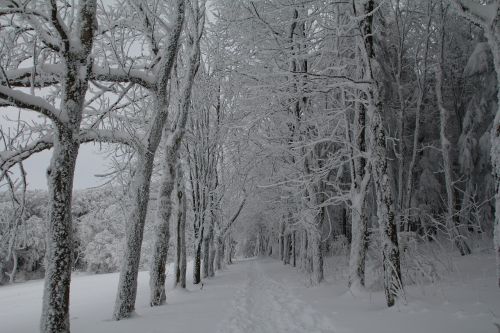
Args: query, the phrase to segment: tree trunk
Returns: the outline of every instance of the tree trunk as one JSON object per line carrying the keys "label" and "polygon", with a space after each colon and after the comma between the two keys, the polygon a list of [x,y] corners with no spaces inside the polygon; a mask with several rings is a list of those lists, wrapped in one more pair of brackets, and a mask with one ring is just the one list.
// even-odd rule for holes
{"label": "tree trunk", "polygon": [[215,266],[216,270],[222,270],[223,266],[224,253],[225,251],[224,242],[221,236],[217,234],[215,242],[217,249],[215,262]]}
{"label": "tree trunk", "polygon": [[195,255],[193,263],[193,284],[199,284],[201,281],[201,261],[203,237],[203,229],[201,228],[198,232],[202,234],[196,236],[196,232],[195,234],[194,255]]}
{"label": "tree trunk", "polygon": [[209,242],[209,256],[208,275],[209,277],[213,277],[215,274],[215,269],[214,265],[216,253],[215,240],[214,233],[213,229],[211,235]]}
{"label": "tree trunk", "polygon": [[207,278],[209,275],[210,247],[210,243],[211,233],[213,232],[212,221],[208,222],[210,223],[203,239],[203,257],[202,262],[203,274],[203,278]]}
{"label": "tree trunk", "polygon": [[281,261],[284,261],[284,248],[285,250],[284,243],[284,223],[285,222],[281,221],[279,227],[279,256]]}
{"label": "tree trunk", "polygon": [[177,171],[177,205],[178,209],[177,214],[177,240],[176,271],[176,285],[182,288],[186,288],[186,262],[187,264],[186,251],[185,226],[186,224],[186,196],[184,186],[184,180],[182,176],[182,167],[179,161]]}
{"label": "tree trunk", "polygon": [[311,240],[312,252],[312,264],[313,268],[312,275],[312,280],[313,284],[318,284],[322,282],[324,278],[323,263],[323,255],[321,238],[321,234],[316,230],[311,236],[312,242]]}
{"label": "tree trunk", "polygon": [[352,237],[349,261],[349,287],[354,289],[363,288],[365,285],[365,270],[366,254],[368,246],[368,222],[365,209],[365,193],[356,193],[358,194],[351,199],[352,219]]}
{"label": "tree trunk", "polygon": [[75,143],[74,134],[78,134],[78,130],[73,131],[63,128],[57,128],[54,143],[54,153],[47,173],[50,202],[49,213],[49,223],[47,235],[46,268],[41,324],[41,332],[47,333],[58,332],[70,332],[69,311],[69,302],[73,244],[73,232],[71,210],[73,179],[79,144]]}
{"label": "tree trunk", "polygon": [[116,295],[115,307],[113,316],[115,320],[118,320],[129,317],[135,308],[135,302],[137,291],[137,280],[145,220],[146,216],[150,190],[150,180],[153,168],[154,156],[152,152],[148,151],[139,155],[137,165],[134,189],[134,197],[133,201],[134,205],[128,219],[128,223],[126,233],[126,240],[125,244],[117,296]]}
{"label": "tree trunk", "polygon": [[69,119],[64,123],[55,124],[53,155],[47,172],[49,197],[49,222],[47,235],[46,268],[40,331],[44,333],[62,332],[70,332],[69,311],[69,302],[73,245],[73,231],[71,209],[74,173],[79,147],[79,137],[84,105],[92,63],[89,55],[92,48],[96,17],[96,0],[83,2],[79,8],[78,17],[80,28],[77,41],[67,42],[78,44],[60,52],[65,52],[61,62],[65,68],[65,75],[61,83],[61,109]]}
{"label": "tree trunk", "polygon": [[284,258],[283,263],[286,265],[290,264],[290,259],[291,255],[290,251],[291,245],[291,235],[288,231],[284,237],[285,241],[284,244]]}
{"label": "tree trunk", "polygon": [[401,283],[400,256],[398,244],[397,227],[395,219],[392,190],[388,171],[385,132],[382,121],[381,106],[376,101],[377,96],[374,96],[374,102],[372,114],[371,125],[372,136],[373,169],[377,200],[377,214],[379,223],[382,242],[383,265],[384,271],[384,288],[386,296],[387,305],[390,307],[394,305],[399,291],[402,287]]}
{"label": "tree trunk", "polygon": [[[163,173],[157,200],[155,238],[152,259],[150,269],[150,306],[158,306],[164,304],[166,300],[165,288],[166,270],[166,264],[170,238],[170,219],[172,211],[172,200],[171,195],[174,189],[176,177],[176,162],[177,158],[176,153],[173,148],[167,144],[165,148],[164,165],[162,169]],[[164,137],[168,138],[168,131],[165,131]]]}
{"label": "tree trunk", "polygon": [[376,191],[377,213],[381,236],[384,274],[384,288],[388,307],[394,306],[398,292],[402,287],[400,265],[400,257],[393,199],[393,193],[388,168],[386,138],[382,114],[382,104],[379,97],[379,89],[374,77],[372,65],[376,63],[373,41],[373,12],[376,7],[374,0],[369,0],[363,4],[363,13],[364,17],[360,22],[361,39],[359,39],[365,67],[365,79],[372,81],[367,92],[370,135],[371,168]]}
{"label": "tree trunk", "polygon": [[[368,221],[366,213],[366,199],[370,178],[371,176],[367,169],[367,162],[363,154],[366,154],[366,106],[357,104],[354,119],[354,140],[353,145],[357,152],[351,151],[352,158],[351,175],[352,179],[351,190],[351,242],[349,268],[349,281],[348,283],[350,288],[363,288],[365,285],[365,268],[366,254],[368,246],[368,239],[367,235],[368,229]],[[355,158],[356,155],[362,156]]]}

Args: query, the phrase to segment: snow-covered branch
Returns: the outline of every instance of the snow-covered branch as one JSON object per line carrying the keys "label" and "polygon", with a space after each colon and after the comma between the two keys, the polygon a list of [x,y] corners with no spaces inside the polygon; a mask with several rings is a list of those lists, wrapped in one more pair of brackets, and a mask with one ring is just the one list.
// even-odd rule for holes
{"label": "snow-covered branch", "polygon": [[2,99],[14,106],[21,108],[38,112],[46,116],[50,119],[56,123],[59,123],[67,121],[67,115],[62,112],[54,107],[49,103],[42,98],[35,96],[0,85],[0,99]]}
{"label": "snow-covered branch", "polygon": [[53,137],[50,133],[25,146],[18,149],[14,151],[8,151],[0,152],[0,170],[2,175],[15,165],[19,163],[28,158],[34,154],[46,150],[51,149],[53,145]]}
{"label": "snow-covered branch", "polygon": [[[19,148],[20,149],[0,152],[0,171],[5,172],[18,163],[23,161],[35,154],[50,149],[54,146],[54,141],[53,134],[49,133],[31,143]],[[132,146],[136,145],[136,140],[127,133],[120,131],[100,129],[83,129],[80,133],[78,142],[81,144],[84,143],[94,142],[114,144],[120,144]]]}
{"label": "snow-covered branch", "polygon": [[142,86],[147,89],[154,89],[156,82],[156,76],[149,74],[146,70],[132,69],[120,69],[116,68],[102,67],[95,65],[92,67],[91,79],[96,80],[111,82],[128,82],[137,84]]}

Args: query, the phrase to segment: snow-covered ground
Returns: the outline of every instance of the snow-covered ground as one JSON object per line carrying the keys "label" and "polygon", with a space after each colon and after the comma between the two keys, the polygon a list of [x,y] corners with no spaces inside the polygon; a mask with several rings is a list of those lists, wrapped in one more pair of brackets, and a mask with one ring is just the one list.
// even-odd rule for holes
{"label": "snow-covered ground", "polygon": [[[344,282],[333,278],[334,261],[329,262],[326,282],[317,287],[307,287],[305,277],[292,268],[272,259],[256,259],[239,261],[212,279],[205,281],[203,289],[189,283],[187,291],[169,289],[167,297],[167,305],[156,308],[148,307],[148,272],[140,273],[136,315],[130,319],[117,322],[110,320],[118,278],[118,274],[91,275],[74,275],[71,298],[71,324],[73,332],[110,332],[133,333],[173,332],[268,333],[287,332],[322,333],[326,332],[347,333],[380,332],[435,333],[498,333],[493,323],[500,314],[500,291],[495,286],[494,258],[489,255],[456,258],[456,271],[452,274],[455,278],[446,278],[432,285],[407,287],[407,305],[400,304],[390,310],[385,307],[382,293],[363,293],[354,295],[347,291]],[[0,288],[0,333],[26,333],[37,332],[41,305],[42,281],[34,281]]]}

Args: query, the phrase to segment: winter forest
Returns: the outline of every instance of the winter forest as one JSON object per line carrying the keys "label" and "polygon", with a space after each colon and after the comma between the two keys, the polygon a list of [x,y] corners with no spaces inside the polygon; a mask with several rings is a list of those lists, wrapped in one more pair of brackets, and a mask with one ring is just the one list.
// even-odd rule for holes
{"label": "winter forest", "polygon": [[[500,0],[0,0],[0,332],[17,333],[122,332],[296,332],[456,332],[500,332]],[[101,185],[75,189],[82,149],[91,146],[96,152],[106,171],[98,176]],[[26,163],[39,154],[50,154],[50,165],[37,165],[45,170],[47,189],[31,188],[33,177]]]}

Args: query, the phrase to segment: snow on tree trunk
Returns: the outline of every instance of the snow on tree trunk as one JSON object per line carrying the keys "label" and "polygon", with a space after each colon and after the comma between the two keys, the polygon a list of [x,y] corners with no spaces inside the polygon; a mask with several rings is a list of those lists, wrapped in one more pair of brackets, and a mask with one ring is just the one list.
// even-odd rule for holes
{"label": "snow on tree trunk", "polygon": [[217,248],[215,263],[215,269],[218,270],[222,270],[223,266],[224,253],[225,251],[224,242],[221,236],[220,235],[216,235],[215,243]]}
{"label": "snow on tree trunk", "polygon": [[402,287],[401,283],[400,256],[398,244],[397,227],[395,217],[391,184],[388,171],[385,130],[383,126],[381,111],[381,105],[377,101],[376,91],[373,95],[370,125],[372,134],[371,145],[373,179],[375,184],[377,201],[377,213],[380,230],[382,245],[384,276],[384,287],[386,298],[386,302],[389,307],[395,305],[395,299]]}
{"label": "snow on tree trunk", "polygon": [[[45,282],[41,322],[41,332],[47,333],[52,332],[70,332],[69,311],[69,301],[73,245],[71,208],[73,179],[79,144],[75,143],[74,136],[79,131],[73,131],[63,128],[57,128],[55,136],[54,153],[48,171],[48,182],[50,202],[49,212],[48,237],[47,242]],[[84,102],[82,97],[79,102]]]}
{"label": "snow on tree trunk", "polygon": [[302,271],[310,273],[312,272],[312,262],[310,254],[310,240],[309,233],[306,229],[302,232],[301,243],[301,251],[300,249],[301,257],[301,267],[300,267]]}
{"label": "snow on tree trunk", "polygon": [[367,234],[368,230],[368,222],[365,209],[366,194],[370,178],[370,173],[367,169],[366,158],[362,156],[354,157],[358,155],[366,154],[366,138],[365,134],[366,122],[366,107],[357,102],[354,119],[354,137],[352,145],[356,151],[350,150],[352,160],[351,181],[351,236],[352,234],[349,263],[349,280],[348,284],[351,289],[362,288],[365,284],[365,265],[368,242]]}
{"label": "snow on tree trunk", "polygon": [[349,287],[353,290],[364,287],[365,285],[365,270],[366,254],[368,243],[367,235],[368,231],[368,223],[364,205],[365,197],[365,193],[356,193],[356,195],[351,197],[351,208],[352,212],[351,216],[352,232],[351,231],[352,237],[349,261]]}
{"label": "snow on tree trunk", "polygon": [[142,243],[144,226],[149,198],[150,186],[150,182],[153,166],[154,156],[152,152],[148,151],[139,155],[137,163],[136,175],[133,186],[134,192],[133,201],[134,205],[128,219],[128,223],[126,233],[126,240],[125,244],[117,296],[115,302],[114,319],[118,320],[129,317],[135,308],[135,302],[137,290],[137,279],[139,267],[141,247]]}
{"label": "snow on tree trunk", "polygon": [[80,2],[78,10],[78,23],[81,29],[76,32],[78,41],[69,43],[78,45],[66,45],[60,50],[62,54],[61,60],[65,68],[64,76],[61,81],[61,110],[67,117],[67,121],[55,124],[54,139],[54,150],[50,164],[47,171],[49,196],[49,220],[47,236],[46,268],[40,331],[44,333],[65,332],[70,332],[69,309],[70,282],[71,278],[73,242],[73,231],[71,209],[74,173],[79,146],[79,137],[86,92],[88,88],[88,80],[92,66],[92,62],[89,56],[92,49],[97,7],[95,0],[89,0]]}
{"label": "snow on tree trunk", "polygon": [[225,257],[225,263],[228,265],[232,264],[233,246],[233,241],[230,232],[226,238],[225,251],[226,256]]}
{"label": "snow on tree trunk", "polygon": [[402,289],[400,263],[400,257],[393,199],[393,192],[388,167],[386,137],[382,114],[382,104],[379,97],[379,88],[373,74],[373,68],[376,64],[373,40],[373,12],[376,7],[374,0],[362,1],[362,11],[363,17],[360,22],[361,38],[357,38],[365,67],[365,80],[371,81],[366,92],[369,118],[370,140],[369,150],[371,169],[376,192],[377,214],[382,245],[382,253],[384,276],[384,289],[388,306],[394,306],[398,291]]}
{"label": "snow on tree trunk", "polygon": [[[153,250],[153,254],[150,269],[150,306],[158,306],[164,304],[166,300],[165,287],[166,271],[166,264],[170,238],[170,220],[172,209],[172,202],[171,195],[174,189],[176,174],[176,153],[171,145],[165,144],[165,151],[163,173],[157,200],[155,240]],[[168,137],[168,131],[165,131],[165,137]]]}
{"label": "snow on tree trunk", "polygon": [[324,278],[323,261],[323,257],[321,237],[321,233],[316,230],[311,234],[312,259],[312,264],[313,268],[312,275],[312,284],[318,284],[322,282]]}

